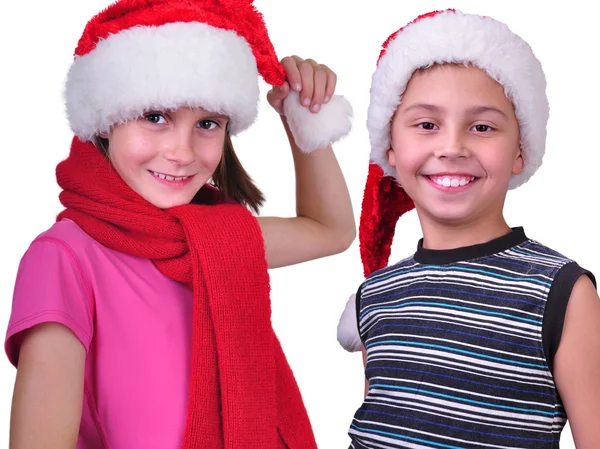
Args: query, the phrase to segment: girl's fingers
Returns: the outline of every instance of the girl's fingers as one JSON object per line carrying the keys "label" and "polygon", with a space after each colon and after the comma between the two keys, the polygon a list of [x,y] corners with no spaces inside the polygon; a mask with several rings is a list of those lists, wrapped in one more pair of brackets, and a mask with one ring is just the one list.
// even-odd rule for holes
{"label": "girl's fingers", "polygon": [[321,66],[316,66],[314,73],[314,83],[312,100],[311,105],[311,111],[318,112],[321,106],[324,102],[324,99],[326,95],[326,88],[328,81],[327,76],[327,72],[319,67]]}
{"label": "girl's fingers", "polygon": [[281,63],[286,73],[286,77],[289,85],[294,91],[299,92],[302,90],[302,79],[301,74],[299,70],[297,60],[301,59],[296,56],[292,56],[290,57],[286,57],[282,59]]}
{"label": "girl's fingers", "polygon": [[300,98],[302,105],[307,107],[311,105],[313,95],[314,87],[314,70],[313,66],[309,60],[302,60],[297,66],[300,73],[301,79],[302,89],[300,94]]}
{"label": "girl's fingers", "polygon": [[311,59],[304,60],[298,56],[294,55],[282,59],[281,63],[286,73],[286,78],[289,84],[285,83],[282,87],[274,91],[272,97],[275,100],[283,100],[288,94],[290,89],[300,93],[300,100],[302,105],[309,107],[311,111],[318,112],[323,104],[328,103],[333,96],[335,91],[337,80],[336,74],[326,65],[320,64]]}
{"label": "girl's fingers", "polygon": [[325,65],[321,65],[321,68],[326,71],[327,77],[327,82],[326,86],[325,91],[324,103],[328,103],[331,98],[333,97],[335,90],[337,82],[337,75],[330,68]]}

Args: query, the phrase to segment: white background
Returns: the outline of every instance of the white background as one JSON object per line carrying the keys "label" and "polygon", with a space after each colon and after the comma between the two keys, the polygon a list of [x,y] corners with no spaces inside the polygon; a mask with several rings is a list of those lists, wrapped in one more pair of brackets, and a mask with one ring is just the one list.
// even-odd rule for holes
{"label": "white background", "polygon": [[[353,133],[335,148],[349,185],[358,223],[369,152],[365,123],[370,80],[381,45],[388,35],[423,12],[450,7],[490,16],[503,21],[530,43],[546,70],[551,111],[547,150],[542,169],[525,185],[508,195],[506,216],[510,226],[523,225],[528,235],[578,261],[581,265],[600,275],[598,228],[598,167],[600,163],[600,82],[592,64],[597,64],[599,7],[584,1],[557,2],[553,5],[524,1],[467,1],[329,0],[256,0],[256,4],[264,14],[279,57],[291,54],[311,57],[332,67],[339,75],[338,92],[347,96],[356,110]],[[55,165],[67,155],[71,136],[65,117],[62,99],[63,82],[75,47],[88,19],[108,4],[105,0],[5,1],[0,16],[0,120],[2,167],[0,190],[2,197],[0,245],[0,327],[3,334],[10,314],[12,292],[18,261],[34,237],[51,226],[60,208],[54,174]],[[347,252],[330,258],[272,271],[273,322],[296,375],[321,448],[348,448],[347,429],[363,395],[362,356],[344,352],[336,341],[336,324],[347,299],[363,279],[357,239]],[[263,97],[257,124],[233,142],[243,163],[267,196],[264,214],[287,216],[294,214],[293,166],[282,127]],[[0,360],[0,448],[8,445],[10,407],[15,371],[5,358]],[[414,211],[399,220],[391,260],[403,258],[414,250],[421,232]],[[574,448],[568,429],[564,434],[561,448]]]}

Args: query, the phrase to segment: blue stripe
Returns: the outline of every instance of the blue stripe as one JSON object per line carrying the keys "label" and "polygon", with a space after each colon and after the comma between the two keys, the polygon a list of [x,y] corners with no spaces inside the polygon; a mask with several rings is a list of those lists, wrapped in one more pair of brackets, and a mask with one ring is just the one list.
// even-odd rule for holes
{"label": "blue stripe", "polygon": [[[496,389],[519,392],[520,393],[528,393],[537,395],[546,396],[553,398],[555,397],[555,393],[546,393],[535,391],[499,386],[497,385],[474,381],[463,378],[440,374],[429,371],[417,370],[412,370],[404,368],[399,368],[388,366],[382,366],[378,365],[374,367],[368,367],[364,370],[367,372],[374,370],[382,369],[394,371],[401,371],[429,375],[435,377],[440,377],[478,385],[490,387]],[[402,381],[403,379],[398,378],[394,380]]]}
{"label": "blue stripe", "polygon": [[539,410],[508,406],[493,404],[464,398],[430,391],[419,388],[406,387],[382,384],[369,385],[369,389],[377,387],[387,389],[407,391],[410,392],[427,394],[432,396],[455,400],[461,402],[485,406],[488,407],[522,412],[532,414],[540,414],[550,416],[558,416],[558,412],[551,412]]}
{"label": "blue stripe", "polygon": [[360,427],[353,423],[351,426],[352,427],[360,431],[387,436],[391,436],[395,438],[404,440],[417,442],[422,443],[429,444],[435,447],[450,449],[465,449],[467,448],[457,446],[449,445],[444,444],[418,438],[410,437],[390,432],[381,431],[373,429],[367,429]]}
{"label": "blue stripe", "polygon": [[370,328],[373,332],[381,329],[390,327],[395,328],[407,327],[421,329],[442,331],[443,332],[456,334],[470,336],[482,340],[494,341],[499,343],[503,343],[508,345],[526,348],[529,349],[537,349],[540,347],[537,345],[527,345],[513,342],[506,340],[489,337],[486,337],[481,335],[465,332],[444,328],[428,326],[421,326],[410,324],[383,324],[378,326]]}
{"label": "blue stripe", "polygon": [[[449,267],[435,266],[435,270],[442,271],[461,271],[484,274],[493,277],[520,282],[527,281],[539,284],[547,287],[551,287],[551,283],[528,277],[514,277],[503,275],[485,270],[453,266]],[[392,273],[387,275],[379,277],[375,277],[364,282],[365,287],[376,282],[388,279],[396,275],[396,273]],[[402,274],[417,271],[431,270],[432,269],[428,266],[402,270]]]}
{"label": "blue stripe", "polygon": [[538,368],[547,370],[547,366],[543,365],[529,363],[516,361],[492,356],[485,355],[469,351],[457,349],[445,346],[415,342],[396,340],[384,340],[373,343],[369,343],[365,346],[368,349],[374,346],[378,346],[391,343],[413,346],[426,347],[445,350],[452,352],[460,353],[491,360],[504,362],[510,364],[528,367]]}
{"label": "blue stripe", "polygon": [[364,315],[374,310],[387,309],[399,309],[411,305],[420,305],[453,309],[462,310],[479,313],[485,315],[506,317],[515,320],[534,324],[538,325],[542,325],[542,321],[519,317],[505,313],[499,312],[494,312],[468,307],[433,302],[417,301],[408,301],[397,305],[391,306],[365,307],[361,309],[364,310],[360,316],[361,321],[363,319]]}
{"label": "blue stripe", "polygon": [[[365,409],[365,410],[360,409],[364,415],[369,414],[377,414],[405,420],[411,420],[424,423],[433,424],[437,427],[442,427],[465,432],[478,434],[503,438],[504,439],[512,439],[522,441],[533,441],[550,443],[554,441],[553,439],[529,438],[521,436],[509,436],[505,434],[499,434],[495,433],[478,431],[460,427],[448,425],[435,421],[420,419],[404,415],[401,415]],[[452,419],[451,417],[446,419]]]}
{"label": "blue stripe", "polygon": [[[558,253],[554,252],[548,252],[542,255],[538,253],[534,253],[523,248],[519,249],[513,248],[512,250],[517,253],[542,260],[544,262],[556,264],[556,266],[560,266],[562,264],[566,262],[566,257]],[[555,260],[557,259],[564,259],[562,260]]]}
{"label": "blue stripe", "polygon": [[[531,445],[550,446],[557,444],[566,416],[542,350],[541,331],[546,303],[557,272],[569,259],[534,241],[526,241],[504,251],[446,264],[422,264],[409,257],[368,277],[362,285],[358,316],[358,328],[369,355],[365,369],[370,392],[362,407],[356,412],[350,432],[354,447],[372,447],[379,435],[390,440],[390,447],[412,444],[434,449],[468,447],[478,444],[522,447]],[[521,367],[530,371],[531,384],[516,381],[513,377]],[[438,417],[425,409],[434,402],[445,402]],[[514,426],[504,423],[502,414],[521,414]],[[525,428],[532,419],[544,420],[549,423],[537,429]],[[469,413],[474,419],[458,416],[464,407],[481,409]],[[478,372],[488,361],[492,366],[488,376]],[[502,318],[500,326],[490,324],[494,318]],[[404,405],[414,399],[415,407]],[[457,361],[464,366],[447,366]],[[471,315],[473,319],[463,320],[465,315]],[[354,435],[363,430],[363,438]]]}
{"label": "blue stripe", "polygon": [[[544,306],[535,302],[504,297],[491,295],[456,289],[450,289],[419,287],[415,288],[407,289],[401,288],[395,289],[398,290],[402,289],[402,293],[408,293],[416,291],[423,292],[427,291],[442,292],[446,292],[460,294],[464,294],[470,296],[491,299],[496,299],[509,302],[523,303],[525,304],[534,306],[541,309]],[[400,295],[396,292],[384,295],[377,295],[372,299],[368,299],[368,296],[363,298],[361,293],[360,303],[363,304],[370,302],[393,297],[397,297]]]}
{"label": "blue stripe", "polygon": [[[509,259],[502,258],[500,261],[504,265],[508,265],[517,266],[524,269],[528,271],[532,269],[532,265],[530,264],[516,262],[516,261]],[[541,274],[546,276],[551,277],[554,272],[555,272],[556,268],[547,268],[538,268],[538,270]],[[498,263],[498,256],[487,256],[482,259],[482,261],[491,261],[494,263]]]}

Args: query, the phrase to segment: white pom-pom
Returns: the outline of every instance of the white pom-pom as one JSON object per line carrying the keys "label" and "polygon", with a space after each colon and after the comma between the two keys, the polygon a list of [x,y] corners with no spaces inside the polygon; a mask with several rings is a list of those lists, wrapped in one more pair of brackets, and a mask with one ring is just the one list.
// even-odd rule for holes
{"label": "white pom-pom", "polygon": [[344,349],[349,352],[357,352],[362,350],[363,344],[360,338],[357,321],[356,310],[356,295],[352,294],[347,303],[339,321],[337,329],[337,340]]}
{"label": "white pom-pom", "polygon": [[350,132],[352,125],[351,121],[353,114],[352,106],[343,96],[334,95],[328,103],[322,105],[319,113],[314,113],[300,103],[299,93],[291,90],[283,105],[283,110],[295,141],[298,147],[305,152],[309,152],[329,146],[344,137]]}

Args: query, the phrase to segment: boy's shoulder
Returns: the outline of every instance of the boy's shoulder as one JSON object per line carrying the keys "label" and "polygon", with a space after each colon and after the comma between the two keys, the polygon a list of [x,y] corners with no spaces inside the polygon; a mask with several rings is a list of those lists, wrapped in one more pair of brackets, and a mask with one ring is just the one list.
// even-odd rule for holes
{"label": "boy's shoulder", "polygon": [[414,259],[414,255],[411,255],[393,264],[375,271],[368,275],[358,288],[358,293],[360,294],[364,287],[376,283],[390,279],[417,265],[417,263]]}
{"label": "boy's shoulder", "polygon": [[563,253],[539,241],[532,238],[528,238],[524,242],[505,252],[517,258],[520,258],[534,263],[538,263],[554,265],[560,265],[574,261]]}

